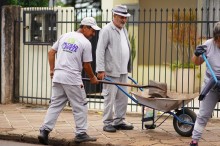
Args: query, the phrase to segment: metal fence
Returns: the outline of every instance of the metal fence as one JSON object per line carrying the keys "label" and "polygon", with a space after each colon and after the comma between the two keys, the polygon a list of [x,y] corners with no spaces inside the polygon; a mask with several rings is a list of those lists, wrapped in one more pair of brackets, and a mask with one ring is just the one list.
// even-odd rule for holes
{"label": "metal fence", "polygon": [[[127,27],[132,48],[131,49],[133,71],[129,75],[133,78],[140,84],[149,84],[149,81],[152,80],[167,83],[168,90],[185,94],[199,93],[203,79],[205,65],[195,66],[191,63],[191,59],[195,46],[199,45],[207,39],[212,37],[212,29],[214,25],[219,19],[219,10],[211,9],[163,9],[133,10],[128,11],[133,15],[128,19]],[[47,53],[54,41],[62,34],[71,31],[77,30],[82,18],[86,16],[91,16],[95,17],[99,26],[102,27],[112,20],[112,13],[108,10],[96,10],[65,8],[24,8],[22,12],[21,29],[21,35],[23,39],[20,47],[20,58],[21,62],[20,69],[20,93],[18,99],[22,102],[36,104],[49,104],[49,100],[51,95],[51,81],[49,75],[49,68],[47,60]],[[103,109],[103,99],[101,95],[101,85],[91,85],[85,82],[85,86],[88,97],[89,104],[89,108],[96,109]],[[96,46],[98,39],[98,34],[91,40],[93,51],[93,60],[92,66],[95,71],[95,56]],[[130,100],[128,107],[128,111],[133,112],[140,112],[142,108]],[[187,105],[196,110],[199,106],[199,101],[196,99]],[[218,104],[213,115],[218,117]],[[129,87],[129,91],[136,91],[139,89]],[[44,13],[46,11],[50,14],[49,16]]]}

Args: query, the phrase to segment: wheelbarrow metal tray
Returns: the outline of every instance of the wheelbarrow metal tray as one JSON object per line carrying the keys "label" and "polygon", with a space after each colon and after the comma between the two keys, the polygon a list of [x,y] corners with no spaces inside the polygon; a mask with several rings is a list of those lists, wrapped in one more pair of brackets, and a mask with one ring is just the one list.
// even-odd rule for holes
{"label": "wheelbarrow metal tray", "polygon": [[183,94],[172,92],[167,92],[167,98],[164,98],[152,97],[149,95],[148,94],[148,90],[144,91],[143,93],[143,91],[135,92],[131,92],[132,96],[133,96],[137,99],[138,103],[139,103],[146,106],[151,108],[154,109],[161,111],[166,112],[177,109],[181,107],[182,107],[187,104],[193,99],[199,95],[195,94]]}

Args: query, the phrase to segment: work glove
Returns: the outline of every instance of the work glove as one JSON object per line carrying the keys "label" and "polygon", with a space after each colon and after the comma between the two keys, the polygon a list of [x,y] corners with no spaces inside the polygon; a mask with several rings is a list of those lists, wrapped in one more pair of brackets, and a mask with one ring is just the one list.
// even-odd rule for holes
{"label": "work glove", "polygon": [[194,52],[195,56],[199,57],[201,55],[206,52],[206,49],[204,49],[208,47],[205,45],[200,45],[198,46],[197,46],[195,51]]}

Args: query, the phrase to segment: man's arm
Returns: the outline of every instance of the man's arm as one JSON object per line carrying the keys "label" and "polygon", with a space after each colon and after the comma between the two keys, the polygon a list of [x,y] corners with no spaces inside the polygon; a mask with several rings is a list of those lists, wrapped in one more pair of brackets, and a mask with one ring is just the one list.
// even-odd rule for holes
{"label": "man's arm", "polygon": [[57,51],[51,48],[48,53],[48,60],[50,68],[50,77],[53,78],[55,65],[55,55],[57,52]]}
{"label": "man's arm", "polygon": [[103,80],[106,75],[105,70],[105,50],[107,47],[109,39],[108,32],[106,28],[105,28],[101,30],[99,34],[99,39],[97,44],[96,55],[96,70],[98,79],[99,79]]}
{"label": "man's arm", "polygon": [[201,65],[204,61],[203,57],[202,59],[202,53],[203,55],[206,51],[207,46],[205,45],[200,45],[198,46],[197,46],[194,52],[194,54],[192,58],[192,63],[193,61],[195,65]]}
{"label": "man's arm", "polygon": [[201,65],[204,61],[204,59],[200,56],[196,57],[198,56],[194,55],[193,54],[192,61],[195,65]]}
{"label": "man's arm", "polygon": [[105,71],[105,52],[109,41],[110,41],[109,39],[108,32],[106,28],[104,28],[100,31],[99,36],[99,37],[96,50],[96,71],[97,73],[103,71]]}
{"label": "man's arm", "polygon": [[93,84],[98,84],[98,82],[97,78],[94,74],[92,69],[91,64],[90,62],[84,62],[83,65],[84,70],[89,77],[90,78],[90,82]]}

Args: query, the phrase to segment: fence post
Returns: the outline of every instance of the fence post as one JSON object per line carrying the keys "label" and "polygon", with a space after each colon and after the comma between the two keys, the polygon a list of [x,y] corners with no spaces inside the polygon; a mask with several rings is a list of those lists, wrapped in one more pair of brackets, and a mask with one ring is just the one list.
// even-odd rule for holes
{"label": "fence post", "polygon": [[3,6],[2,10],[1,31],[1,102],[2,104],[6,104],[10,103],[14,101],[15,93],[15,89],[19,89],[15,87],[15,83],[19,84],[18,80],[19,76],[18,70],[19,62],[19,58],[18,60],[19,54],[20,32],[18,28],[19,25],[16,24],[16,20],[19,20],[20,14],[20,7],[18,6]]}

